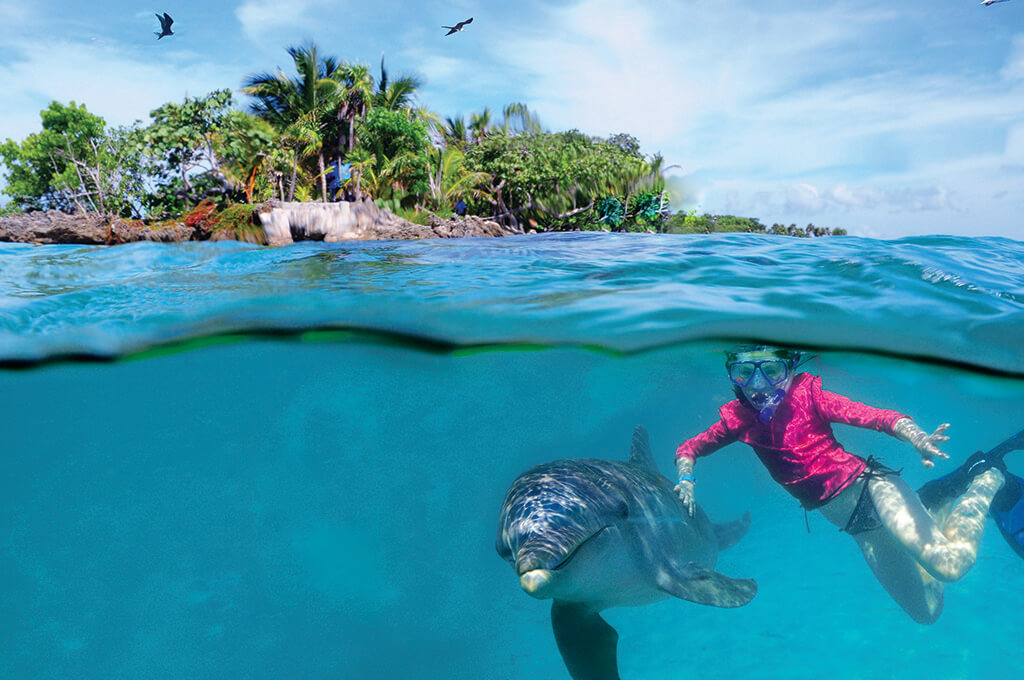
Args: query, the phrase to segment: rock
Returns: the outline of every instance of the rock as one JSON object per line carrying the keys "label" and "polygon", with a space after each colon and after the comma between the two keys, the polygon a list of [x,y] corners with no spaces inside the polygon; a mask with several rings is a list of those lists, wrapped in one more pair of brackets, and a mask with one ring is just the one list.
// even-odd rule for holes
{"label": "rock", "polygon": [[508,227],[504,227],[498,223],[478,216],[459,217],[448,219],[444,219],[433,216],[429,218],[429,225],[437,237],[445,238],[466,237],[498,237],[524,233]]}
{"label": "rock", "polygon": [[179,222],[169,224],[165,223],[159,227],[152,227],[136,222],[128,222],[116,218],[110,225],[108,243],[112,245],[142,241],[169,242],[179,242],[197,240],[196,229]]}
{"label": "rock", "polygon": [[[307,202],[271,202],[259,208],[256,213],[269,245],[281,245],[304,240],[338,241],[359,240],[478,237],[496,237],[523,233],[477,216],[446,218],[431,217],[428,226],[415,224],[367,201],[327,203]],[[70,215],[56,211],[17,214],[0,220],[0,241],[31,243],[117,244],[141,241],[174,242],[201,240],[224,240],[239,236],[221,230],[209,230],[200,221],[191,227],[181,221],[167,221],[155,226],[99,214]],[[262,243],[261,234],[245,234],[244,241]]]}
{"label": "rock", "polygon": [[521,233],[476,216],[450,219],[431,217],[428,227],[412,223],[367,201],[362,202],[312,203],[293,203],[272,202],[257,213],[266,232],[270,245],[279,245],[302,240],[321,240],[330,242],[358,240],[440,238],[475,236],[495,237]]}
{"label": "rock", "polygon": [[110,217],[102,214],[92,213],[72,215],[52,210],[44,212],[34,212],[17,214],[0,219],[0,241],[42,244],[106,244],[108,236]]}
{"label": "rock", "polygon": [[428,229],[402,219],[368,201],[327,203],[309,202],[281,202],[273,201],[257,211],[257,216],[267,235],[269,245],[279,245],[305,240],[314,240],[332,242],[352,240],[367,240],[397,238],[405,239],[430,237],[434,234]]}

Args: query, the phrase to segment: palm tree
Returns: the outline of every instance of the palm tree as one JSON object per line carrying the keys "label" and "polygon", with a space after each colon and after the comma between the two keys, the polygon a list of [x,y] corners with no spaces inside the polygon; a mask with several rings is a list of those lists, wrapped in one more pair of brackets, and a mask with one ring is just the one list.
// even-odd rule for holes
{"label": "palm tree", "polygon": [[372,105],[389,110],[409,109],[415,92],[422,86],[422,79],[412,75],[405,75],[390,81],[384,62],[384,58],[382,54],[380,70],[380,77],[377,83],[377,88]]}
{"label": "palm tree", "polygon": [[485,108],[480,112],[475,114],[471,114],[469,129],[472,133],[474,141],[480,140],[488,135],[490,131],[492,112],[490,108]]}
{"label": "palm tree", "polygon": [[526,104],[514,102],[507,105],[503,110],[503,119],[502,129],[508,134],[523,133],[528,134],[542,132],[542,127],[538,117],[530,111]]}
{"label": "palm tree", "polygon": [[338,110],[344,92],[337,79],[341,66],[334,57],[320,57],[315,44],[287,48],[298,74],[298,78],[290,78],[279,68],[276,73],[258,73],[247,76],[242,90],[256,99],[252,109],[255,114],[271,123],[288,137],[294,150],[290,196],[294,196],[297,167],[301,157],[316,154],[321,174],[322,194],[326,196],[326,186],[323,177],[324,160],[323,151],[327,125],[330,113]]}
{"label": "palm tree", "polygon": [[346,144],[342,146],[342,139],[339,135],[338,146],[339,156],[344,152],[349,155],[355,149],[356,143],[355,120],[365,115],[374,102],[374,87],[373,78],[365,64],[350,64],[346,63],[341,66],[338,71],[342,85],[342,96],[336,115],[340,127],[347,127]]}
{"label": "palm tree", "polygon": [[484,172],[471,172],[465,169],[464,164],[465,157],[461,150],[451,147],[441,148],[431,147],[428,152],[430,162],[428,167],[429,185],[428,201],[435,212],[441,212],[451,207],[457,200],[470,198],[489,199],[489,194],[480,187],[491,180],[491,174]]}
{"label": "palm tree", "polygon": [[468,128],[465,120],[461,114],[456,116],[447,118],[441,128],[445,146],[462,149],[468,145]]}
{"label": "palm tree", "polygon": [[288,197],[288,201],[293,200],[296,186],[299,162],[301,158],[317,154],[320,171],[319,176],[321,183],[321,194],[326,199],[326,183],[322,150],[324,137],[322,127],[316,124],[316,120],[319,116],[319,111],[314,110],[285,128],[281,138],[281,144],[292,150],[292,172]]}
{"label": "palm tree", "polygon": [[349,154],[348,159],[351,165],[351,175],[355,185],[354,192],[356,200],[360,200],[362,193],[362,180],[365,175],[370,175],[375,185],[376,179],[374,172],[374,166],[376,162],[376,156],[363,149],[360,149]]}
{"label": "palm tree", "polygon": [[405,194],[404,189],[413,173],[422,167],[420,156],[410,152],[404,152],[392,158],[372,155],[361,149],[357,149],[350,158],[353,159],[353,178],[357,185],[357,191],[364,191],[372,197],[399,201]]}

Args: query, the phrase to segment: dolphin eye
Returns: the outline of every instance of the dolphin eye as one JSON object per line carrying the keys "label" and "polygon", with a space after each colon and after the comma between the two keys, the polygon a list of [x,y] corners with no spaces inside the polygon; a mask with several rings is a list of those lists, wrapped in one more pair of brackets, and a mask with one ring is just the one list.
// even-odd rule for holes
{"label": "dolphin eye", "polygon": [[625,501],[619,500],[617,506],[617,511],[620,516],[624,518],[629,517],[629,507]]}

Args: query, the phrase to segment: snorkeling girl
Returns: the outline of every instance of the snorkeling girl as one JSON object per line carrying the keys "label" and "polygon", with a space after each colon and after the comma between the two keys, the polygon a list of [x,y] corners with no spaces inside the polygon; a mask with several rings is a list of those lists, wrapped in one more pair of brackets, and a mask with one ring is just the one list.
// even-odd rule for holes
{"label": "snorkeling girl", "polygon": [[[796,372],[799,352],[765,346],[746,346],[727,352],[726,366],[737,398],[719,408],[720,419],[711,428],[678,446],[675,463],[680,477],[675,491],[692,514],[694,507],[694,461],[738,440],[750,445],[772,477],[809,510],[816,509],[855,540],[877,579],[890,595],[917,623],[929,624],[938,620],[943,604],[943,583],[961,579],[975,562],[987,515],[995,497],[999,507],[1014,507],[1021,499],[1019,479],[1008,473],[1002,461],[1003,450],[996,455],[975,454],[960,469],[920,490],[929,502],[927,507],[897,472],[871,458],[865,459],[847,452],[834,437],[830,423],[837,422],[884,432],[913,445],[925,467],[934,467],[934,458],[949,458],[938,446],[947,440],[944,423],[929,435],[901,412],[875,408],[822,389],[821,377]],[[1008,476],[1013,482],[1000,493]]]}

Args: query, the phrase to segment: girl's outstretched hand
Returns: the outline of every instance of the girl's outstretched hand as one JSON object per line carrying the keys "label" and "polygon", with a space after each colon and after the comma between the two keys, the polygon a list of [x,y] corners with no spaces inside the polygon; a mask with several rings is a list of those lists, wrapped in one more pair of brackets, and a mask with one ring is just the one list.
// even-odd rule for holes
{"label": "girl's outstretched hand", "polygon": [[912,444],[920,455],[923,465],[930,468],[934,466],[934,458],[948,459],[950,457],[939,449],[939,445],[950,438],[944,434],[950,423],[943,423],[932,434],[928,434],[919,427],[909,418],[903,418],[897,422],[894,429],[897,437]]}
{"label": "girl's outstretched hand", "polygon": [[933,458],[938,458],[949,459],[948,455],[940,450],[939,445],[948,440],[948,436],[944,435],[944,431],[949,427],[949,423],[944,423],[937,427],[934,433],[925,436],[921,441],[914,444],[922,459],[922,462],[925,467],[933,467],[934,463]]}

